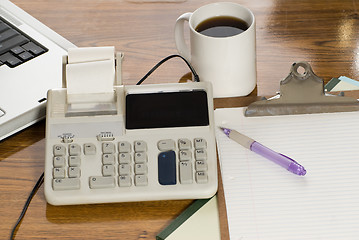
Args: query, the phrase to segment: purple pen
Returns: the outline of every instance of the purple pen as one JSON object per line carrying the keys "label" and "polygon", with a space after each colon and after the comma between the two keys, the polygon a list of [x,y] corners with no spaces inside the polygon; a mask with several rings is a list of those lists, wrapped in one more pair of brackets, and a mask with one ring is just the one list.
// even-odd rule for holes
{"label": "purple pen", "polygon": [[291,172],[298,175],[303,176],[306,174],[306,171],[303,166],[302,166],[294,160],[282,154],[276,152],[266,147],[252,139],[234,130],[220,127],[223,131],[228,137],[241,145],[262,156],[281,166]]}

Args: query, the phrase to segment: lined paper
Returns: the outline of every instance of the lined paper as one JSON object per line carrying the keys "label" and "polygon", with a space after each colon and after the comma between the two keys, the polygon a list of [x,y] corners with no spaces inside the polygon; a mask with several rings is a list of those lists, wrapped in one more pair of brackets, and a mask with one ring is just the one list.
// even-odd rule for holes
{"label": "lined paper", "polygon": [[242,115],[245,108],[215,109],[215,119],[216,125],[234,129],[254,139],[260,143],[274,150],[292,158],[305,167],[308,173],[304,176],[298,176],[245,148],[230,139],[218,129],[216,130],[217,144],[226,202],[230,236],[231,240],[271,240],[340,239],[351,240],[358,239],[359,233],[359,112],[314,114],[247,118]]}

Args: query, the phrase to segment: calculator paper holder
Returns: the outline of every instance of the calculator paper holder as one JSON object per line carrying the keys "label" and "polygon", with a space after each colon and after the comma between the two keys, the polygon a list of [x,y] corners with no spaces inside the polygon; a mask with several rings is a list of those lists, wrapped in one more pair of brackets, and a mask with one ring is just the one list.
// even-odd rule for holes
{"label": "calculator paper holder", "polygon": [[114,47],[96,47],[92,48],[79,48],[69,49],[68,56],[64,65],[64,82],[66,83],[67,93],[66,117],[77,116],[111,115],[117,114],[117,103],[116,94],[114,89],[114,85],[122,85],[121,69],[123,54],[121,53],[115,53]]}
{"label": "calculator paper holder", "polygon": [[[340,112],[359,111],[359,102],[355,99],[347,97],[341,96],[326,95],[324,91],[324,83],[322,79],[315,75],[310,66],[307,62],[299,62],[292,65],[290,73],[285,79],[280,82],[280,94],[279,98],[275,97],[267,100],[260,100],[249,105],[245,112],[245,117],[283,115],[302,114],[333,112]],[[300,67],[304,69],[303,73],[297,72]]]}

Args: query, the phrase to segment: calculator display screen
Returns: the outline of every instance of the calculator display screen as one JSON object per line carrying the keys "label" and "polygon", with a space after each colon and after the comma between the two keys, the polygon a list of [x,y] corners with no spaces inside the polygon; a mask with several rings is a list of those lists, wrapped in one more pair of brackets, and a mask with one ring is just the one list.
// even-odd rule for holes
{"label": "calculator display screen", "polygon": [[126,129],[164,128],[169,127],[209,126],[209,123],[207,93],[201,89],[196,91],[168,92],[129,94],[126,97]]}

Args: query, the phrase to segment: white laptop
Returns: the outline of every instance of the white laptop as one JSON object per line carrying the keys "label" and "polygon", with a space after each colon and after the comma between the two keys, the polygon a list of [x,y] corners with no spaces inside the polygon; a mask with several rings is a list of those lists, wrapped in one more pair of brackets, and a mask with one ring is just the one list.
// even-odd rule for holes
{"label": "white laptop", "polygon": [[72,43],[59,35],[15,5],[7,0],[0,0],[0,140],[5,138],[37,122],[45,117],[45,112],[46,96],[49,89],[62,87],[62,62],[63,56],[67,55],[67,49],[75,47]]}

